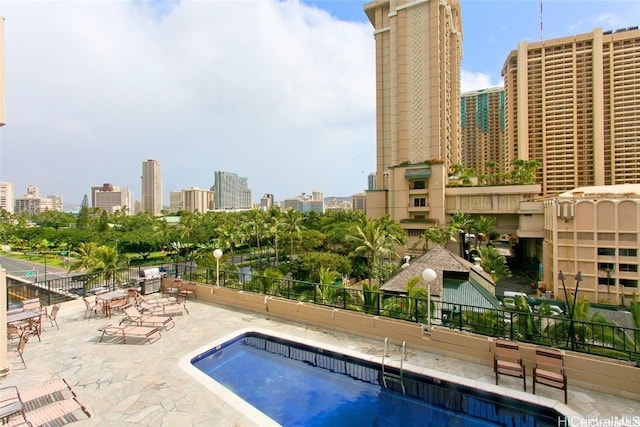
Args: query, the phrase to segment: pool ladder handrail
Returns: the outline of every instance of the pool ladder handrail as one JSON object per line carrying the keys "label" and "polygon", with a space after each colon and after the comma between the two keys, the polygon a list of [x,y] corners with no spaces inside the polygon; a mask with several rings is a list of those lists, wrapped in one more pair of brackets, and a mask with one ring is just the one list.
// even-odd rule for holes
{"label": "pool ladder handrail", "polygon": [[387,383],[387,379],[399,382],[401,386],[403,394],[405,394],[404,378],[403,373],[403,363],[406,357],[406,341],[403,341],[401,347],[400,373],[399,375],[386,372],[385,369],[385,359],[388,355],[389,349],[389,339],[390,338],[386,337],[384,343],[383,355],[382,360],[382,376],[384,388],[388,388]]}

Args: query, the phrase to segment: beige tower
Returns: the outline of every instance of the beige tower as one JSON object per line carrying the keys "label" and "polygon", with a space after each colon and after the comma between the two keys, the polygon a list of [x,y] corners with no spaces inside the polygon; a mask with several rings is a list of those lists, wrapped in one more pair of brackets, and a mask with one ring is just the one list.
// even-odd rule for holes
{"label": "beige tower", "polygon": [[367,191],[367,212],[369,216],[378,216],[388,213],[406,228],[410,236],[422,234],[422,230],[436,223],[444,224],[445,220],[444,192],[448,168],[451,164],[460,162],[460,65],[462,53],[462,25],[458,0],[376,0],[365,5],[364,9],[374,28],[376,55],[377,139],[375,190]]}
{"label": "beige tower", "polygon": [[151,213],[154,215],[160,215],[163,206],[162,203],[162,197],[163,191],[162,186],[161,171],[159,162],[152,159],[150,159],[142,163],[142,174],[141,178],[142,182],[141,193],[141,211]]}
{"label": "beige tower", "polygon": [[538,178],[544,195],[554,195],[582,186],[640,183],[640,111],[637,107],[640,101],[640,31],[634,27],[620,30],[603,32],[599,28],[590,33],[532,43],[522,42],[508,57],[502,69],[505,85],[505,128],[508,156],[514,158],[538,160],[542,163]]}
{"label": "beige tower", "polygon": [[[508,163],[506,156],[504,137],[504,89],[500,87],[463,93],[461,97],[461,147],[462,165],[466,168],[473,168],[477,176],[486,175],[506,170]],[[493,161],[494,165],[489,166]]]}

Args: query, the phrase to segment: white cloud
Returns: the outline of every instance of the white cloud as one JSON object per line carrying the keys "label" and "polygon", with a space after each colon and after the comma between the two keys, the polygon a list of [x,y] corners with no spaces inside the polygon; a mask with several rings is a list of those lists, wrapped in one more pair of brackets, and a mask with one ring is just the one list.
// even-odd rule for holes
{"label": "white cloud", "polygon": [[470,91],[490,88],[492,87],[503,86],[503,82],[501,79],[498,81],[492,81],[492,76],[487,73],[462,70],[461,73],[461,91],[462,93]]}
{"label": "white cloud", "polygon": [[161,163],[165,192],[194,186],[207,188],[213,184],[214,170],[230,170],[248,178],[256,201],[265,192],[275,193],[277,200],[318,189],[328,195],[348,195],[365,189],[367,174],[375,169],[375,88],[374,43],[370,24],[340,22],[324,12],[292,1],[184,1],[161,11],[150,9],[150,3],[115,1],[91,2],[6,2],[0,12],[5,18],[7,124],[0,132],[0,180],[15,182],[17,195],[24,194],[27,183],[39,186],[42,194],[62,194],[67,202],[79,202],[92,186],[107,182],[128,187],[139,197],[141,162],[152,157]]}

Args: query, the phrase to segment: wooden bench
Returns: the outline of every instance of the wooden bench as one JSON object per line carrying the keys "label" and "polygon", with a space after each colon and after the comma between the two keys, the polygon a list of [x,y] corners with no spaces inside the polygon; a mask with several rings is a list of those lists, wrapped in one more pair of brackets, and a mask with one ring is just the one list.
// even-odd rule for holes
{"label": "wooden bench", "polygon": [[547,385],[564,391],[564,403],[567,404],[567,379],[565,369],[563,363],[563,354],[560,350],[549,348],[537,348],[535,354],[535,362],[533,368],[533,394],[535,394],[536,387],[536,383]]}
{"label": "wooden bench", "polygon": [[522,360],[519,353],[519,348],[517,342],[502,340],[497,340],[495,343],[494,356],[494,368],[496,385],[498,385],[499,375],[501,374],[515,377],[523,379],[523,388],[526,392],[526,371]]}

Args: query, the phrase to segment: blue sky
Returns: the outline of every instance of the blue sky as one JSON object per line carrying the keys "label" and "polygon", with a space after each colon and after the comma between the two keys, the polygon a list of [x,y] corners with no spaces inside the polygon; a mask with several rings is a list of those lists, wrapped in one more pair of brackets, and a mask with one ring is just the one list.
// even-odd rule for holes
{"label": "blue sky", "polygon": [[[215,170],[228,170],[247,178],[255,202],[265,193],[273,193],[278,201],[317,189],[327,196],[348,196],[366,189],[368,173],[375,171],[375,70],[372,28],[363,11],[363,1],[234,0],[175,0],[31,1],[7,0],[0,2],[0,16],[5,17],[5,58],[7,125],[0,129],[0,181],[14,182],[17,197],[25,194],[27,185],[38,185],[41,195],[62,195],[67,203],[79,203],[92,186],[108,183],[129,188],[139,200],[142,161],[153,158],[161,163],[166,205],[169,192],[194,187],[211,188]],[[500,71],[507,54],[522,40],[540,40],[539,1],[499,1],[461,0],[464,37],[462,72],[462,90],[480,89],[501,84]],[[544,1],[544,37],[550,38],[586,32],[594,28],[615,29],[640,24],[640,1],[553,1]]]}

